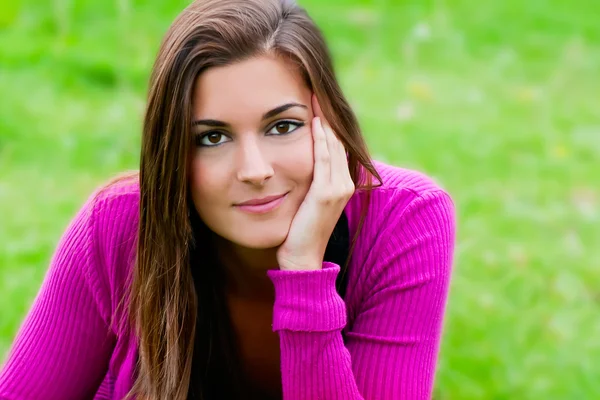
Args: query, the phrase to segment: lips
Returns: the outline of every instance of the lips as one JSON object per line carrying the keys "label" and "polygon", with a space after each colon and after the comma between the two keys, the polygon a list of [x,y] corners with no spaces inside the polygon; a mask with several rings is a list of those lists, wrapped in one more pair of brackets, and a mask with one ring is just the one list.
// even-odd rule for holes
{"label": "lips", "polygon": [[258,199],[254,199],[239,203],[234,206],[241,211],[252,214],[265,214],[274,210],[278,208],[285,200],[289,192],[282,195],[278,195],[270,196]]}
{"label": "lips", "polygon": [[284,194],[269,196],[263,198],[250,200],[240,203],[236,204],[236,206],[248,206],[263,205],[279,199],[285,196],[288,193],[284,193]]}

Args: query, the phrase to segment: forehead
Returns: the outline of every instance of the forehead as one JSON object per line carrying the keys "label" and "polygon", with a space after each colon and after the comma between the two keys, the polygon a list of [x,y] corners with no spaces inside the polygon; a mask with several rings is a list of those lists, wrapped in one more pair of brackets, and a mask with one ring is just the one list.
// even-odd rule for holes
{"label": "forehead", "polygon": [[297,102],[310,105],[311,92],[304,82],[298,68],[294,64],[275,57],[263,56],[249,59],[225,66],[211,68],[202,73],[196,80],[193,97],[194,118],[203,118],[227,119],[236,113],[255,116],[285,103],[292,102]]}

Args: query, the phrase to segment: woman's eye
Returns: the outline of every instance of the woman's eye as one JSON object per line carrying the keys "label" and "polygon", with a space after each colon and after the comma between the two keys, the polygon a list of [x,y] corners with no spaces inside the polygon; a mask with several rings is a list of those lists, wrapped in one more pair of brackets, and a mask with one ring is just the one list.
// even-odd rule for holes
{"label": "woman's eye", "polygon": [[227,139],[227,136],[220,132],[209,132],[209,133],[197,135],[196,138],[196,144],[199,146],[210,147],[219,145],[228,141],[222,139]]}
{"label": "woman's eye", "polygon": [[277,135],[281,135],[288,134],[294,131],[303,125],[303,123],[288,121],[280,121],[274,125],[268,133],[269,134]]}

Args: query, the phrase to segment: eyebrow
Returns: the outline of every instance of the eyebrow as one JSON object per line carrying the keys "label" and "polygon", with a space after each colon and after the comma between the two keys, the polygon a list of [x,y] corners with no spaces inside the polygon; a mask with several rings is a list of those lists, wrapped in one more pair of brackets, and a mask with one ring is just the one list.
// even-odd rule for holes
{"label": "eyebrow", "polygon": [[[269,119],[290,109],[296,107],[307,109],[307,106],[299,103],[288,103],[277,107],[271,110],[266,112],[262,117],[262,121]],[[191,126],[203,125],[217,127],[229,127],[228,123],[219,120],[211,119],[194,120]]]}

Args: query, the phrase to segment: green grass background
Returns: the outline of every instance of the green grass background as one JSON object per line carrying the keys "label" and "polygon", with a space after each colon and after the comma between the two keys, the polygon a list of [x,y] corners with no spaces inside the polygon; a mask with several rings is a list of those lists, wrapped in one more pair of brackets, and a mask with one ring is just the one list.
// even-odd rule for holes
{"label": "green grass background", "polygon": [[[380,160],[421,170],[433,176],[453,194],[460,215],[455,270],[436,385],[437,399],[600,399],[600,182],[600,28],[598,3],[590,0],[425,1],[397,0],[301,0],[324,30],[334,54],[339,77],[360,118],[373,155]],[[0,360],[5,354],[40,285],[56,243],[70,219],[94,188],[121,170],[137,168],[141,121],[148,75],[162,35],[186,1],[132,0],[11,0],[0,5]]]}

